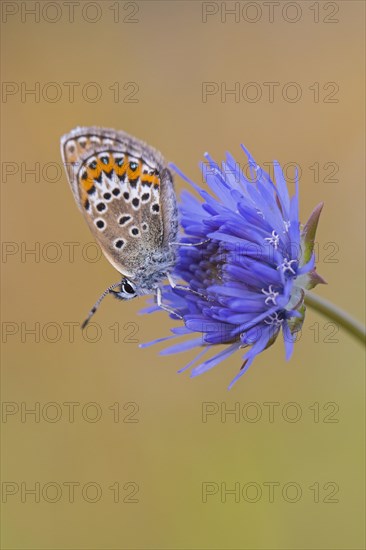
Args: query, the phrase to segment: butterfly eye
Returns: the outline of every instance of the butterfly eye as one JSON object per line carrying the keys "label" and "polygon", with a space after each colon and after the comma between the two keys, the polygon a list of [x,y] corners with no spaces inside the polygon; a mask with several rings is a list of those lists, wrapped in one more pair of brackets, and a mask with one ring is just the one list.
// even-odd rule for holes
{"label": "butterfly eye", "polygon": [[128,279],[124,279],[121,283],[121,291],[126,294],[128,294],[131,298],[135,296],[136,296],[136,292],[135,288]]}

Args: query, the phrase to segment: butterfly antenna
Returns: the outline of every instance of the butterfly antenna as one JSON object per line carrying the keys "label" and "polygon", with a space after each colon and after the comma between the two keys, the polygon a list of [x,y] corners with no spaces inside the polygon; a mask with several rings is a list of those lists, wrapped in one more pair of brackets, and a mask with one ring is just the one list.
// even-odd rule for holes
{"label": "butterfly antenna", "polygon": [[85,328],[88,324],[91,318],[96,312],[100,304],[105,297],[112,292],[113,292],[114,287],[115,288],[121,284],[120,282],[119,282],[112,285],[104,291],[102,295],[99,298],[90,311],[87,317],[83,323],[81,327],[82,330],[86,329]]}

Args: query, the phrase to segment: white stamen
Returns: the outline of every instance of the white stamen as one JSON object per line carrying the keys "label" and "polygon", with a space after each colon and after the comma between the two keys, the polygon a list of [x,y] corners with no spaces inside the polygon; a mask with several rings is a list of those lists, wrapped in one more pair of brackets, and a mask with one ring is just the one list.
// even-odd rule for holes
{"label": "white stamen", "polygon": [[278,313],[276,311],[275,313],[269,316],[269,320],[265,319],[264,322],[268,325],[270,325],[278,327],[282,325],[283,321],[284,320],[280,318]]}
{"label": "white stamen", "polygon": [[264,290],[266,289],[261,289],[261,291],[265,296],[266,294],[265,303],[267,306],[271,300],[273,304],[273,305],[277,305],[276,299],[279,294],[280,293],[275,291],[274,292],[272,284],[268,287],[268,291]]}
{"label": "white stamen", "polygon": [[266,242],[267,240],[269,244],[273,245],[275,249],[277,249],[279,244],[279,236],[274,229],[271,234],[273,236],[264,239]]}
{"label": "white stamen", "polygon": [[282,269],[282,273],[286,273],[288,270],[291,274],[296,275],[296,273],[292,266],[293,263],[297,263],[297,260],[293,259],[294,260],[289,260],[286,258],[285,258],[283,263],[278,266],[277,265],[277,269]]}
{"label": "white stamen", "polygon": [[291,222],[289,221],[285,221],[284,219],[283,224],[284,222],[285,232],[289,232],[288,231],[291,225]]}

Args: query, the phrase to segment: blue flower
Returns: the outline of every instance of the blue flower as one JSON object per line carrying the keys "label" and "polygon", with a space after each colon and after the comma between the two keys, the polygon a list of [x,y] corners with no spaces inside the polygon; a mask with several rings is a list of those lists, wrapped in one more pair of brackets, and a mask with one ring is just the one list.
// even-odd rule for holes
{"label": "blue flower", "polygon": [[[197,357],[179,372],[194,366],[190,376],[199,376],[242,348],[250,348],[244,355],[240,371],[231,383],[229,388],[243,375],[253,362],[256,356],[270,346],[282,331],[287,359],[291,357],[297,332],[302,326],[305,313],[304,297],[305,290],[325,281],[316,273],[313,249],[316,230],[322,204],[316,207],[305,226],[301,228],[299,220],[298,183],[295,184],[295,194],[290,198],[280,165],[274,161],[275,184],[256,163],[247,150],[243,147],[248,159],[249,178],[229,153],[221,167],[206,154],[207,163],[202,164],[204,179],[212,194],[189,180],[175,166],[171,167],[199,193],[201,201],[188,191],[183,192],[180,206],[181,224],[185,234],[178,249],[178,258],[173,277],[184,280],[190,291],[164,286],[163,301],[183,319],[184,326],[171,329],[173,335],[141,346],[189,335],[190,339],[182,341],[162,351],[163,355],[180,352],[197,347],[201,349]],[[203,356],[221,344],[225,345],[223,349],[204,361]],[[159,310],[156,305],[144,310],[149,313]]]}

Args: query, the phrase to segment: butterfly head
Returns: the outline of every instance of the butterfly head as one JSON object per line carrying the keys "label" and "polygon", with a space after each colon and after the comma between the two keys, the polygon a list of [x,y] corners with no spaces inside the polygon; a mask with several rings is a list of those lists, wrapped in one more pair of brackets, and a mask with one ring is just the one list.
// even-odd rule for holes
{"label": "butterfly head", "polygon": [[[82,325],[82,330],[86,327],[89,322],[91,318],[96,312],[101,302],[107,295],[112,294],[116,298],[122,300],[128,300],[134,298],[139,295],[138,289],[135,284],[131,280],[124,276],[121,281],[112,285],[104,291],[90,311],[87,318],[85,320]],[[115,289],[119,287],[119,290],[115,290]]]}
{"label": "butterfly head", "polygon": [[121,282],[120,285],[120,290],[118,291],[114,291],[114,295],[119,299],[124,300],[129,300],[138,296],[139,294],[136,286],[131,280],[126,277],[124,277]]}

